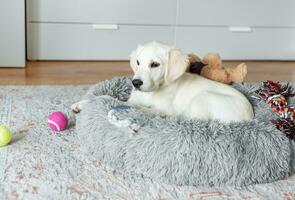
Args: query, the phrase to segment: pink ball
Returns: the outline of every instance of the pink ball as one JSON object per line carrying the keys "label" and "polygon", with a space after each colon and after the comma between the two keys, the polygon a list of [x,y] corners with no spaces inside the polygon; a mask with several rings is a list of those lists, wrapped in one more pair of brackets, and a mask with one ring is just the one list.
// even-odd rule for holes
{"label": "pink ball", "polygon": [[68,119],[66,115],[65,115],[61,112],[55,112],[51,114],[48,117],[48,123],[50,127],[53,131],[62,131],[66,129],[68,125]]}

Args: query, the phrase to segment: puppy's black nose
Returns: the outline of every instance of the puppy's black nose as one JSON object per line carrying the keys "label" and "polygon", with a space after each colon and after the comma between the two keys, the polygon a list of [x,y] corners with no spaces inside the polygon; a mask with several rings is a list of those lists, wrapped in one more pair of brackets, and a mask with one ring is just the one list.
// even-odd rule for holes
{"label": "puppy's black nose", "polygon": [[140,88],[141,85],[143,85],[143,82],[139,79],[134,79],[133,78],[132,83],[135,88]]}

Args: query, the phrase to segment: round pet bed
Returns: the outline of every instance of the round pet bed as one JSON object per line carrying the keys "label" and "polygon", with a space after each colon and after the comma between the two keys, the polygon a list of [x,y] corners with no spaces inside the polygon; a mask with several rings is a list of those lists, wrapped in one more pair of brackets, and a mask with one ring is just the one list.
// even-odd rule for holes
{"label": "round pet bed", "polygon": [[[86,151],[103,163],[119,170],[128,177],[137,176],[142,176],[172,184],[188,185],[217,186],[228,185],[239,186],[270,182],[287,177],[293,173],[295,167],[294,158],[295,143],[279,131],[275,127],[270,121],[276,116],[265,102],[251,98],[253,91],[259,87],[254,84],[237,84],[233,86],[245,94],[254,106],[255,119],[250,122],[224,124],[214,121],[189,120],[185,118],[162,116],[139,109],[124,107],[131,91],[131,83],[129,78],[121,77],[97,84],[90,89],[84,98],[92,101],[77,115],[77,133]],[[114,124],[110,118],[110,114],[114,115],[116,120],[123,119],[131,123],[127,127]]]}

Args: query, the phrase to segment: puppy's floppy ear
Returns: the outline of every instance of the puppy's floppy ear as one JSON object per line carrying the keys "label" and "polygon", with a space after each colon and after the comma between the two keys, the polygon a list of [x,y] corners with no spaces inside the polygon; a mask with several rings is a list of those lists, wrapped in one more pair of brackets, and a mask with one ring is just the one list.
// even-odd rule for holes
{"label": "puppy's floppy ear", "polygon": [[180,76],[184,74],[187,68],[189,61],[187,55],[183,55],[179,49],[173,48],[169,50],[168,57],[168,62],[166,67],[165,76],[165,83],[168,84],[179,78]]}
{"label": "puppy's floppy ear", "polygon": [[143,48],[143,47],[144,46],[138,45],[137,49],[132,52],[129,57],[130,57],[130,65],[134,73],[135,72],[136,72],[138,65],[137,67],[137,63],[136,58],[138,54]]}

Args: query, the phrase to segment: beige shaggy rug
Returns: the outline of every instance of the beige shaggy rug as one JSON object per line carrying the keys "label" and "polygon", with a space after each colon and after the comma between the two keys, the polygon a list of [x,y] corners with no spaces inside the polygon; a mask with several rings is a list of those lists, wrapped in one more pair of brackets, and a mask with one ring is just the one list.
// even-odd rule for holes
{"label": "beige shaggy rug", "polygon": [[[242,199],[246,200],[263,199],[281,199],[290,200],[295,199],[295,176],[273,183],[256,185],[245,188],[235,188],[229,187],[217,188],[192,187],[177,185],[170,185],[139,177],[132,180],[127,179],[118,171],[103,165],[97,160],[81,151],[82,145],[88,145],[78,140],[74,125],[74,116],[69,109],[69,105],[78,100],[85,94],[90,86],[0,86],[0,123],[8,126],[13,133],[13,141],[6,147],[0,148],[0,199],[157,199],[162,200],[167,199]],[[70,115],[71,127],[60,134],[52,133],[47,125],[47,115],[54,111],[62,111]]]}

